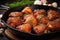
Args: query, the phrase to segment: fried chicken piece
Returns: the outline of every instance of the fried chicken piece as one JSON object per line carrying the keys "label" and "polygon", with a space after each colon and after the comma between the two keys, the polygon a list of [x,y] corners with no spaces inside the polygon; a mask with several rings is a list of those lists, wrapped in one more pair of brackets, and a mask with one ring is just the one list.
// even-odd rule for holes
{"label": "fried chicken piece", "polygon": [[55,18],[59,17],[60,14],[58,12],[54,10],[48,10],[48,17],[50,20]]}
{"label": "fried chicken piece", "polygon": [[60,20],[54,20],[56,21],[49,22],[48,25],[48,29],[52,31],[55,31],[60,30]]}
{"label": "fried chicken piece", "polygon": [[34,14],[35,16],[42,15],[46,15],[46,10],[42,9],[38,10],[34,10]]}
{"label": "fried chicken piece", "polygon": [[37,19],[39,20],[43,17],[45,16],[43,15],[37,15],[36,18]]}
{"label": "fried chicken piece", "polygon": [[22,16],[23,13],[21,12],[12,12],[8,15],[11,17],[18,17]]}
{"label": "fried chicken piece", "polygon": [[37,19],[32,15],[27,15],[24,17],[25,21],[24,23],[28,23],[34,26],[37,25]]}
{"label": "fried chicken piece", "polygon": [[20,25],[16,27],[19,31],[24,32],[30,33],[32,28],[30,24],[24,24]]}
{"label": "fried chicken piece", "polygon": [[10,25],[10,26],[15,28],[17,26],[22,24],[22,19],[19,17],[9,17],[7,21],[7,24]]}
{"label": "fried chicken piece", "polygon": [[33,29],[36,34],[43,34],[47,27],[46,25],[42,24],[35,26]]}
{"label": "fried chicken piece", "polygon": [[26,7],[21,11],[24,13],[28,14],[32,14],[33,12],[31,8],[27,6],[28,7]]}
{"label": "fried chicken piece", "polygon": [[45,16],[40,19],[40,23],[45,24],[47,24],[49,22],[49,18]]}

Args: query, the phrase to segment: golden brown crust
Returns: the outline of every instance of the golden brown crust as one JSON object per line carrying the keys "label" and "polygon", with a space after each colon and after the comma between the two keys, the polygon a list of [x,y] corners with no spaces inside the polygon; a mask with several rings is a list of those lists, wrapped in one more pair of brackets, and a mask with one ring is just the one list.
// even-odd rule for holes
{"label": "golden brown crust", "polygon": [[[33,33],[32,31],[35,31],[33,32],[37,34],[41,34],[46,33],[57,30],[60,30],[60,15],[57,11],[53,10],[47,10],[41,9],[37,9],[33,11],[32,10],[31,8],[27,6],[28,7],[26,7],[20,12],[12,12],[9,14],[9,18],[7,20],[7,24],[14,28],[15,28],[20,31],[29,33]],[[53,21],[53,19],[54,19],[54,20]],[[39,24],[40,24],[40,25],[39,26]]]}
{"label": "golden brown crust", "polygon": [[28,7],[26,7],[21,11],[24,13],[28,14],[32,14],[33,12],[31,8],[27,6]]}

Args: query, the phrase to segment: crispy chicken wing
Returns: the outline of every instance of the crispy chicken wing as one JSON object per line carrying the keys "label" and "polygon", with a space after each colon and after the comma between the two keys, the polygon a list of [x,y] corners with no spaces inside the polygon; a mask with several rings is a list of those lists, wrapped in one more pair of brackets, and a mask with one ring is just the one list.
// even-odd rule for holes
{"label": "crispy chicken wing", "polygon": [[46,10],[42,9],[38,10],[34,10],[34,14],[35,16],[42,15],[46,15]]}
{"label": "crispy chicken wing", "polygon": [[30,24],[22,24],[22,25],[15,27],[20,31],[30,33],[32,28]]}
{"label": "crispy chicken wing", "polygon": [[11,25],[10,26],[15,28],[17,26],[22,24],[22,19],[19,17],[9,17],[7,21],[7,24]]}
{"label": "crispy chicken wing", "polygon": [[45,30],[47,27],[46,25],[40,24],[42,25],[38,25],[33,28],[34,32],[37,34],[43,34]]}
{"label": "crispy chicken wing", "polygon": [[11,12],[9,15],[9,16],[14,17],[18,17],[22,16],[23,13],[21,12]]}
{"label": "crispy chicken wing", "polygon": [[37,25],[37,21],[35,17],[32,15],[27,15],[23,18],[25,19],[25,23],[29,23],[34,26]]}
{"label": "crispy chicken wing", "polygon": [[59,17],[59,13],[56,11],[52,10],[48,10],[48,16],[50,20],[55,18]]}
{"label": "crispy chicken wing", "polygon": [[31,8],[27,6],[28,7],[26,7],[21,11],[24,13],[28,14],[32,14],[33,12]]}
{"label": "crispy chicken wing", "polygon": [[47,24],[49,22],[49,18],[45,16],[40,19],[40,23]]}
{"label": "crispy chicken wing", "polygon": [[60,20],[54,20],[56,21],[49,22],[48,25],[49,30],[53,31],[60,30]]}

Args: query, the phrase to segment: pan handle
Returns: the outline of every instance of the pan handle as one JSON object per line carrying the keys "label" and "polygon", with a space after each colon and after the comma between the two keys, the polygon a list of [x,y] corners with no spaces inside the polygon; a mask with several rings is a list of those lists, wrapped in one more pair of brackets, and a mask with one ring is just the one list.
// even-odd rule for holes
{"label": "pan handle", "polygon": [[0,20],[2,16],[9,8],[10,10],[10,7],[4,5],[0,5],[0,11],[1,9],[0,14]]}
{"label": "pan handle", "polygon": [[4,5],[0,5],[1,8],[0,9],[4,10],[8,10],[10,7]]}
{"label": "pan handle", "polygon": [[0,35],[5,32],[3,31],[8,28],[6,27],[5,26],[5,25],[0,18]]}
{"label": "pan handle", "polygon": [[6,26],[5,22],[1,19],[0,20],[0,24],[1,22],[2,26],[0,26],[0,28],[6,29],[8,28],[4,26]]}
{"label": "pan handle", "polygon": [[0,24],[4,25],[2,26],[4,27],[0,26],[0,28],[7,28],[4,26],[6,26],[2,20],[1,19],[1,18],[4,12],[5,13],[10,7],[4,5],[0,5],[0,11],[1,9],[0,16]]}
{"label": "pan handle", "polygon": [[7,11],[10,7],[4,5],[0,5],[0,11],[1,9],[0,16],[0,24],[4,25],[2,26],[0,26],[0,28],[5,28],[3,29],[7,28],[5,26],[6,26],[3,20],[1,19],[3,14]]}
{"label": "pan handle", "polygon": [[4,13],[9,9],[11,8],[9,7],[4,5],[0,5],[0,11],[1,9],[0,14],[0,19],[2,17],[3,13]]}

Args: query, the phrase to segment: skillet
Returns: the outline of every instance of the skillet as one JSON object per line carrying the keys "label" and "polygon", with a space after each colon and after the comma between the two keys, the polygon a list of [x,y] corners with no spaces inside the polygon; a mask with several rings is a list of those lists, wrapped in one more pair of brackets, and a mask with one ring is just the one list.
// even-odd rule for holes
{"label": "skillet", "polygon": [[6,22],[8,18],[8,16],[10,12],[21,11],[27,6],[31,7],[32,10],[37,9],[42,9],[49,10],[50,9],[55,10],[59,12],[60,12],[60,9],[48,6],[38,5],[22,5],[24,6],[19,6],[12,8],[11,8],[4,13],[1,19],[5,26],[6,27],[12,31],[13,31],[13,32],[17,37],[26,39],[27,40],[38,40],[36,39],[41,40],[39,39],[43,40],[44,39],[45,40],[51,38],[55,36],[58,36],[60,33],[60,31],[53,32],[44,34],[39,35],[30,33],[26,33],[19,31],[16,29],[9,26]]}

